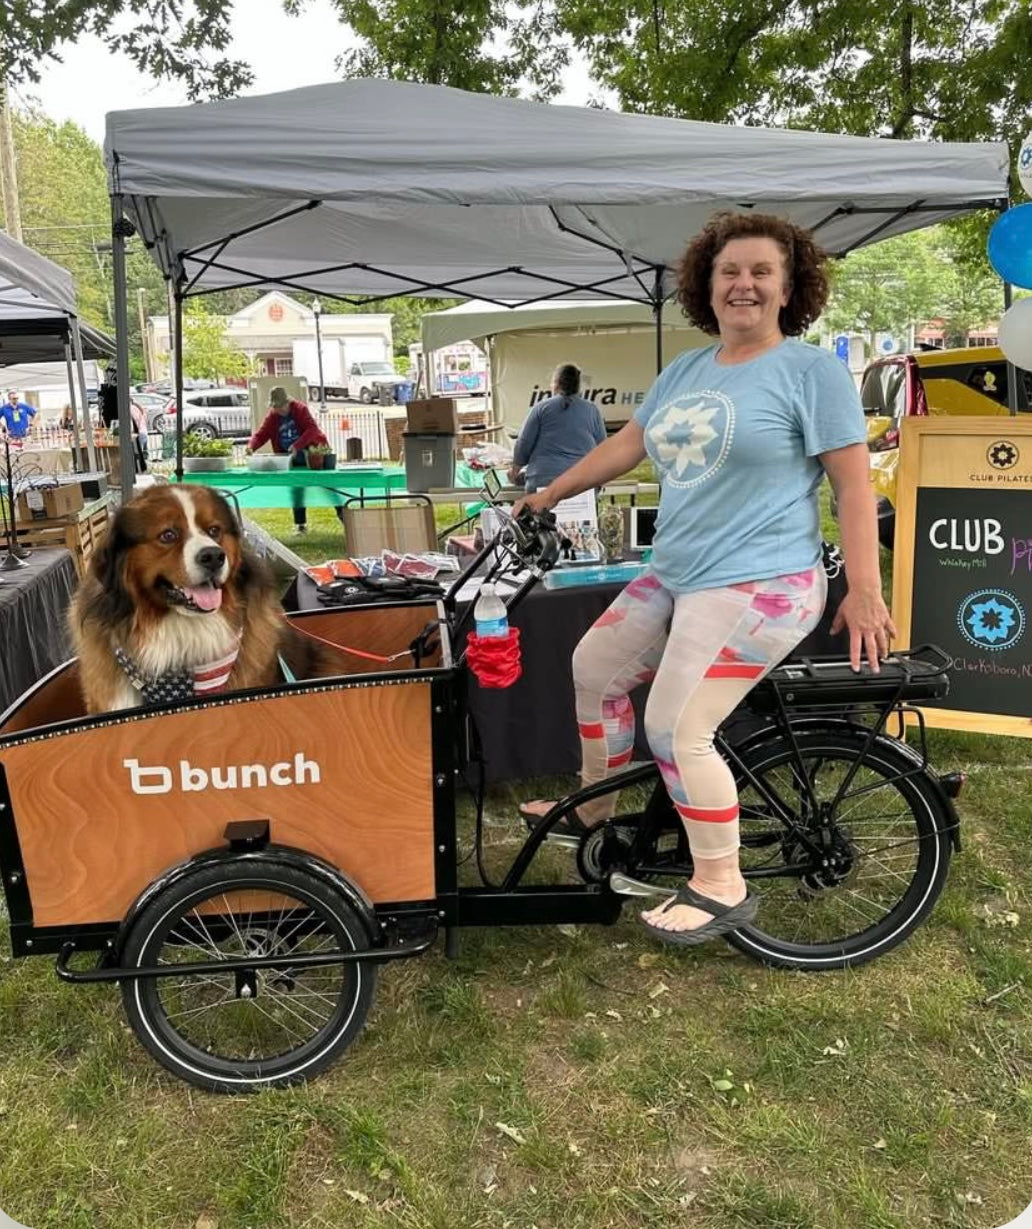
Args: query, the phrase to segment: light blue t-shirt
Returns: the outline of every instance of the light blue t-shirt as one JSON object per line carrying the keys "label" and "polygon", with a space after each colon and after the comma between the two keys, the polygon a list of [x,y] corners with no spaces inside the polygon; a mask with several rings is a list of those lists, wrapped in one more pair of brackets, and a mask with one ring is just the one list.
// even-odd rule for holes
{"label": "light blue t-shirt", "polygon": [[867,440],[863,411],[853,380],[843,363],[828,351],[790,339],[746,362],[727,366],[716,362],[717,346],[681,353],[658,377],[633,417],[644,428],[646,449],[661,475],[661,492],[651,563],[664,586],[675,592],[688,592],[804,571],[818,563],[821,541],[817,492],[823,476],[818,454]]}

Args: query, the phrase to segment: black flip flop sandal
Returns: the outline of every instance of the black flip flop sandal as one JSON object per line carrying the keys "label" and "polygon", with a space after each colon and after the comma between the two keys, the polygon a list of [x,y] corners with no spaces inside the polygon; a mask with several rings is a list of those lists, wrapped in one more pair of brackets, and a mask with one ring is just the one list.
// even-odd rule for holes
{"label": "black flip flop sandal", "polygon": [[708,898],[685,885],[662,906],[662,913],[679,904],[689,905],[712,915],[713,920],[697,928],[685,931],[674,931],[663,929],[642,918],[642,923],[652,936],[668,944],[684,947],[691,947],[731,933],[752,922],[756,917],[759,907],[759,898],[749,891],[744,900],[733,907]]}

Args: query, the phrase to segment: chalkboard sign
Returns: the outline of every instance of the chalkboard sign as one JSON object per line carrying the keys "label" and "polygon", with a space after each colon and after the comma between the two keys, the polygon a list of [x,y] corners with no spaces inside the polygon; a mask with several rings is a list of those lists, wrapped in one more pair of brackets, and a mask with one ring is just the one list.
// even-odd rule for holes
{"label": "chalkboard sign", "polygon": [[1032,716],[1032,500],[1027,492],[923,488],[917,494],[911,637],[913,644],[931,642],[945,650],[952,659],[950,695],[938,704],[945,708],[1022,717]]}
{"label": "chalkboard sign", "polygon": [[924,714],[931,725],[1032,736],[1032,422],[1004,415],[998,418],[930,419],[904,421],[897,492],[897,527],[892,609],[903,645],[936,644],[952,657],[950,695]]}

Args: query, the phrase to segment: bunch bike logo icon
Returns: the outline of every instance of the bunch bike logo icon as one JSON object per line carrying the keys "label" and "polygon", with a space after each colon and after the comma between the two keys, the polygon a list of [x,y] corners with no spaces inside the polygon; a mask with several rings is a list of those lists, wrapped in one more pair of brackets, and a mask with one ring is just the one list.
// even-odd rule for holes
{"label": "bunch bike logo icon", "polygon": [[985,589],[968,595],[962,602],[958,610],[957,622],[963,636],[973,645],[981,649],[997,651],[1013,647],[1021,638],[1025,629],[1025,615],[1022,605],[1015,596],[1004,590]]}
{"label": "bunch bike logo icon", "polygon": [[1012,468],[1020,458],[1020,451],[1013,442],[1006,440],[999,440],[990,445],[987,451],[987,460],[992,467],[1003,470]]}

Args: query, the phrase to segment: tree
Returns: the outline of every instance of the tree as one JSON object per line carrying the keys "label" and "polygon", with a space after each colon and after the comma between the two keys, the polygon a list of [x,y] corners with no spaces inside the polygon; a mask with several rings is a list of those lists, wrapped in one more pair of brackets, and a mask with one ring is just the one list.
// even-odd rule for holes
{"label": "tree", "polygon": [[[233,0],[51,0],[45,5],[36,0],[5,0],[0,7],[0,65],[11,78],[38,82],[44,62],[59,59],[61,46],[89,33],[102,37],[112,51],[128,57],[140,71],[159,79],[182,80],[190,99],[231,96],[252,82],[253,74],[245,63],[221,55],[229,45]],[[93,88],[103,89],[103,82],[95,82]]]}
{"label": "tree", "polygon": [[[20,175],[19,193],[25,242],[69,271],[75,282],[79,313],[82,319],[110,333],[113,329],[112,276],[110,253],[110,212],[105,171],[100,147],[75,123],[58,124],[40,112],[14,112],[14,132]],[[127,254],[127,282],[129,289],[129,338],[131,367],[142,376],[143,365],[137,289],[144,289],[144,314],[165,314],[166,294],[162,276],[138,241],[129,242]]]}
{"label": "tree", "polygon": [[943,294],[943,263],[928,232],[920,232],[887,240],[853,252],[833,268],[833,288],[829,304],[821,323],[833,332],[862,332],[867,334],[870,351],[874,353],[875,333],[888,332],[903,339],[911,330],[938,316]]}
{"label": "tree", "polygon": [[192,303],[184,313],[183,364],[184,374],[190,377],[207,378],[221,384],[226,377],[243,377],[251,374],[252,364],[245,354],[225,342],[225,322],[223,318],[210,313],[197,303]]}
{"label": "tree", "polygon": [[[364,43],[359,49],[345,54],[338,61],[346,76],[398,78],[497,94],[514,94],[529,89],[536,98],[549,98],[561,89],[561,72],[567,63],[568,49],[560,38],[554,7],[545,0],[332,0],[339,14]],[[287,12],[299,12],[304,0],[287,0]]]}
{"label": "tree", "polygon": [[687,4],[634,0],[622,7],[600,5],[594,0],[556,0],[559,22],[588,59],[595,79],[618,94],[622,108],[712,121],[799,127],[864,135],[943,140],[1014,139],[1028,122],[1032,91],[1025,68],[1032,39],[1032,10],[1026,0],[755,0],[729,4],[708,0]]}

